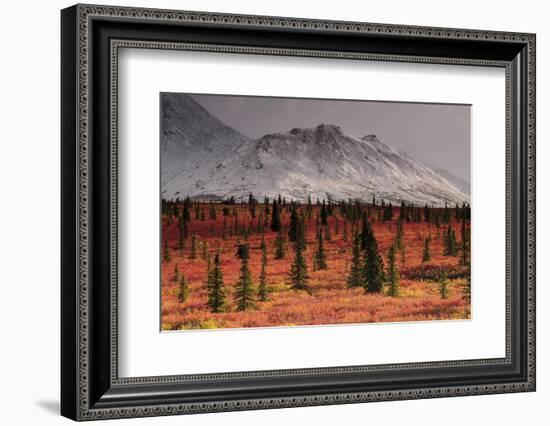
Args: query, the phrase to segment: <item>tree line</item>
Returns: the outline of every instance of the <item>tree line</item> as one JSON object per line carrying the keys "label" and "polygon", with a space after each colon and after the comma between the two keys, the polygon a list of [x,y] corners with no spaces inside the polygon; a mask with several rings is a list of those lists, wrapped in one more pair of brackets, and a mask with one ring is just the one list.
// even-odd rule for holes
{"label": "tree line", "polygon": [[[406,256],[403,242],[404,223],[424,221],[436,226],[438,231],[443,228],[444,248],[443,255],[448,256],[460,256],[460,264],[469,266],[470,252],[469,229],[470,207],[465,204],[437,209],[426,205],[422,208],[402,202],[399,208],[395,239],[387,254],[387,266],[385,265],[370,223],[377,220],[383,222],[392,220],[396,209],[391,203],[378,202],[374,196],[371,203],[363,203],[356,200],[342,201],[335,203],[330,200],[317,200],[315,251],[312,264],[313,271],[323,270],[328,268],[323,242],[332,239],[328,218],[333,216],[343,217],[343,239],[347,240],[348,224],[351,220],[351,268],[346,281],[349,288],[363,288],[366,293],[381,293],[393,297],[398,297],[400,276],[396,255]],[[276,233],[274,255],[275,259],[285,258],[288,244],[292,247],[293,257],[288,278],[291,289],[312,292],[309,283],[310,276],[304,253],[307,247],[305,220],[312,220],[313,204],[310,196],[305,204],[294,201],[287,202],[284,197],[278,196],[271,201],[265,196],[262,205],[250,194],[247,201],[250,217],[258,219],[258,232],[263,234],[266,228]],[[237,255],[241,260],[240,274],[234,293],[235,308],[239,311],[254,309],[257,302],[267,301],[269,291],[267,283],[267,248],[263,236],[261,242],[261,270],[257,286],[253,282],[249,267],[249,248],[248,243],[238,245]],[[177,220],[179,229],[178,248],[182,249],[188,237],[188,225],[194,212],[195,220],[205,220],[207,209],[209,219],[216,219],[217,212],[216,203],[193,202],[188,197],[182,202],[163,201],[163,213],[168,217],[168,221]],[[208,306],[212,312],[224,312],[228,307],[228,295],[224,284],[219,251],[210,259],[206,242],[202,242],[202,258],[207,261],[206,287],[208,295]],[[248,232],[239,233],[238,216],[235,200],[230,198],[223,203],[224,226],[222,236],[225,240],[226,217],[235,217],[235,234],[244,236],[246,242]],[[173,279],[178,282],[178,301],[185,302],[189,295],[189,288],[184,276],[176,268]],[[432,259],[431,234],[424,238],[422,262],[428,262]],[[438,278],[441,298],[448,298],[448,284],[446,274],[443,270]],[[198,255],[197,235],[192,232],[191,239],[190,259],[195,259]],[[455,220],[461,222],[461,239],[459,243],[451,223],[454,215]],[[163,248],[163,261],[170,262],[170,255],[166,237]],[[290,215],[287,229],[282,224],[281,215],[284,210]],[[339,218],[335,217],[333,223],[334,233],[339,233]],[[464,296],[470,298],[469,279],[463,290]]]}

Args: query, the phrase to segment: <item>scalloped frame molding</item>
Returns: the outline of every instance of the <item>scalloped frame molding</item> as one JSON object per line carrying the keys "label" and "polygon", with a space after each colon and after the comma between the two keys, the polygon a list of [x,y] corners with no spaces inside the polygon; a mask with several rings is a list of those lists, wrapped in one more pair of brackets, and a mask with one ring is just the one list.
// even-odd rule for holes
{"label": "scalloped frame molding", "polygon": [[[182,11],[88,5],[78,5],[78,46],[77,83],[78,93],[77,132],[78,136],[77,161],[78,191],[77,197],[78,209],[77,227],[78,273],[77,305],[78,312],[77,419],[82,420],[151,416],[259,409],[442,397],[525,391],[535,390],[535,91],[535,53],[536,39],[534,34],[349,22]],[[89,238],[89,172],[88,117],[89,81],[88,56],[90,20],[96,17],[114,17],[145,20],[220,24],[264,28],[290,28],[332,32],[375,33],[390,35],[410,35],[414,37],[519,42],[526,44],[528,52],[528,112],[528,175],[527,190],[529,243],[527,248],[528,290],[528,343],[528,378],[526,382],[476,386],[458,386],[378,392],[343,393],[300,397],[289,397],[226,401],[195,404],[169,404],[131,408],[96,409],[90,407],[88,382],[89,368],[89,318],[88,314]],[[500,62],[437,58],[417,58],[410,56],[374,55],[335,52],[217,46],[131,41],[113,41],[112,46],[111,90],[113,94],[112,121],[116,120],[116,52],[119,47],[142,47],[164,49],[190,49],[239,53],[256,53],[274,55],[294,55],[361,59],[502,66]],[[166,383],[188,379],[197,380],[199,376],[172,376],[118,379],[115,350],[112,362],[111,378],[114,383]],[[224,377],[241,377],[245,375],[279,375],[339,371],[349,368],[359,371],[357,367],[335,367],[325,369],[289,370],[211,375],[210,379]],[[112,262],[111,272],[113,293],[111,303],[113,347],[117,346],[116,307],[116,262]],[[510,151],[507,144],[507,206],[510,205]],[[410,364],[358,367],[369,370],[408,368]],[[116,205],[116,165],[111,171],[112,192],[111,199]],[[451,365],[490,364],[492,360],[460,361]],[[117,237],[116,210],[112,210],[112,235]],[[116,243],[111,244],[111,257],[116,258]],[[116,141],[117,134],[115,125],[111,130],[111,139]],[[436,366],[450,363],[423,363],[419,366]],[[507,325],[507,359],[509,354],[509,329]],[[508,116],[510,97],[507,90],[506,100]],[[116,142],[111,154],[116,163]],[[511,274],[507,255],[507,278]],[[507,212],[507,230],[509,238],[509,213]],[[507,282],[507,301],[511,295]],[[507,305],[507,324],[511,321]],[[509,86],[509,70],[507,69],[507,86]],[[507,140],[511,132],[507,129]]]}

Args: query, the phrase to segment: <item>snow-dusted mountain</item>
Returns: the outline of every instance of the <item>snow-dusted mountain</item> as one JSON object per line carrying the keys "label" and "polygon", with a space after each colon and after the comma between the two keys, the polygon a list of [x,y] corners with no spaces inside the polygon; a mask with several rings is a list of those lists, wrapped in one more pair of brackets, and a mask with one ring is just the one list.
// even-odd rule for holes
{"label": "snow-dusted mountain", "polygon": [[[250,140],[232,128],[224,124],[189,96],[185,95],[169,93],[163,93],[161,97],[161,171],[163,194],[165,186],[175,177],[184,181],[197,180],[203,167],[210,162],[225,158],[228,153]],[[175,192],[180,190],[174,187]]]}
{"label": "snow-dusted mountain", "polygon": [[185,196],[206,198],[247,197],[250,191],[257,197],[280,195],[289,199],[305,201],[308,196],[336,200],[358,199],[371,200],[373,193],[379,199],[398,203],[402,200],[419,204],[441,205],[445,202],[469,202],[469,195],[460,190],[441,174],[423,165],[401,150],[387,146],[372,134],[359,139],[345,134],[340,127],[329,124],[321,124],[314,128],[297,128],[284,133],[269,134],[252,141],[218,120],[189,96],[163,94],[161,149],[162,195],[168,199]]}
{"label": "snow-dusted mountain", "polygon": [[437,169],[436,172],[440,174],[444,178],[463,193],[470,195],[470,183],[444,169]]}

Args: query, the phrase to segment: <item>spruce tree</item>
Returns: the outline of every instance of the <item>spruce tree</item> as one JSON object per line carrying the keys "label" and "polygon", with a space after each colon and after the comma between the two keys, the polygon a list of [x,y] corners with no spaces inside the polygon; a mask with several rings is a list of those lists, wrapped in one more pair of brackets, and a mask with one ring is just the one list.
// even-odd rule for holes
{"label": "spruce tree", "polygon": [[238,311],[244,311],[254,309],[255,305],[255,290],[253,285],[248,263],[249,255],[248,244],[247,249],[241,258],[241,266],[239,279],[235,287],[235,302]]}
{"label": "spruce tree", "polygon": [[209,244],[207,241],[203,241],[201,244],[201,258],[206,261],[209,256],[208,249],[209,251]]}
{"label": "spruce tree", "polygon": [[384,276],[383,261],[379,253],[377,242],[369,225],[366,230],[367,235],[363,237],[365,242],[364,255],[364,265],[365,287],[365,291],[369,293],[377,293],[382,292],[383,288]]}
{"label": "spruce tree", "polygon": [[288,234],[288,238],[290,242],[295,242],[298,240],[299,236],[299,220],[298,213],[296,207],[293,206],[291,211],[289,227]]}
{"label": "spruce tree", "polygon": [[211,312],[216,313],[224,312],[226,309],[226,289],[223,280],[220,257],[219,253],[215,254],[213,267],[209,268],[207,283],[208,302]]}
{"label": "spruce tree", "polygon": [[296,243],[300,245],[303,250],[307,249],[306,248],[306,236],[305,219],[303,215],[304,214],[300,214],[298,218],[297,237]]}
{"label": "spruce tree", "polygon": [[449,294],[448,283],[447,277],[447,273],[444,269],[440,274],[439,283],[439,289],[440,297],[443,299],[447,299]]}
{"label": "spruce tree", "polygon": [[330,227],[330,223],[328,221],[327,224],[325,228],[325,239],[326,241],[330,241],[331,239]]}
{"label": "spruce tree", "polygon": [[323,200],[320,213],[321,224],[324,226],[326,226],[327,225],[327,221],[328,215],[325,203],[325,200]]}
{"label": "spruce tree", "polygon": [[343,232],[343,236],[342,237],[343,241],[347,242],[348,238],[348,232],[347,219],[345,219],[344,222]]}
{"label": "spruce tree", "polygon": [[279,204],[275,201],[274,200],[272,210],[271,223],[270,227],[273,232],[277,232],[281,230],[281,223],[279,211]]}
{"label": "spruce tree", "polygon": [[177,263],[176,263],[174,268],[174,272],[173,276],[172,281],[177,282],[180,280],[180,274],[179,272]]}
{"label": "spruce tree", "polygon": [[403,221],[400,215],[397,221],[397,228],[396,232],[395,243],[398,249],[401,250],[403,249],[403,238],[404,236]]}
{"label": "spruce tree", "polygon": [[286,250],[285,243],[285,239],[283,233],[281,228],[277,234],[275,241],[275,258],[277,259],[281,259],[285,258]]}
{"label": "spruce tree", "polygon": [[425,222],[430,223],[431,221],[431,212],[430,208],[429,208],[427,203],[426,202],[424,209],[424,218]]}
{"label": "spruce tree", "polygon": [[192,259],[196,259],[197,257],[197,238],[195,233],[192,234],[191,243],[191,252],[189,258]]}
{"label": "spruce tree", "polygon": [[184,275],[182,274],[178,285],[177,298],[179,303],[183,303],[187,301],[189,296],[189,287]]}
{"label": "spruce tree", "polygon": [[262,254],[261,261],[261,270],[259,279],[258,296],[259,300],[263,302],[268,300],[267,275],[266,271],[267,263],[267,247],[264,239],[262,238],[261,244],[260,246]]}
{"label": "spruce tree", "polygon": [[443,214],[443,222],[445,223],[449,223],[451,218],[451,213],[447,203],[446,201],[445,204]]}
{"label": "spruce tree", "polygon": [[449,224],[446,231],[445,230],[444,239],[444,255],[447,256],[455,256],[457,255],[456,236],[455,232],[452,228],[451,224]]}
{"label": "spruce tree", "polygon": [[168,246],[168,238],[167,231],[165,237],[164,235],[163,254],[163,261],[166,263],[170,262],[171,258]]}
{"label": "spruce tree", "polygon": [[399,272],[396,265],[396,246],[392,245],[389,250],[388,257],[388,269],[387,274],[389,282],[388,295],[392,297],[399,297],[399,283],[400,277]]}
{"label": "spruce tree", "polygon": [[323,240],[322,234],[319,231],[318,235],[318,239],[317,237],[318,243],[317,248],[314,259],[314,270],[323,270],[327,269],[326,259],[324,251]]}
{"label": "spruce tree", "polygon": [[211,202],[210,204],[209,215],[209,219],[212,220],[216,220],[217,216],[216,213],[216,209],[214,203]]}
{"label": "spruce tree", "polygon": [[422,262],[427,262],[431,260],[431,247],[430,249],[431,241],[431,236],[428,236],[424,241],[424,246],[422,258]]}
{"label": "spruce tree", "polygon": [[461,256],[460,261],[461,265],[466,266],[470,264],[470,235],[469,230],[466,226],[466,222],[465,219],[462,219],[461,234],[461,247],[460,245],[461,252]]}
{"label": "spruce tree", "polygon": [[295,242],[294,247],[295,255],[294,260],[291,266],[290,275],[291,289],[298,290],[304,290],[309,291],[309,288],[307,284],[309,277],[308,275],[306,262],[303,253],[303,247],[299,244]]}
{"label": "spruce tree", "polygon": [[451,235],[451,255],[453,256],[457,256],[457,243],[455,230],[452,230]]}
{"label": "spruce tree", "polygon": [[347,284],[349,288],[360,287],[364,287],[364,280],[363,269],[361,263],[361,256],[360,239],[358,234],[356,234],[353,239],[352,251],[351,264],[351,270],[347,280]]}

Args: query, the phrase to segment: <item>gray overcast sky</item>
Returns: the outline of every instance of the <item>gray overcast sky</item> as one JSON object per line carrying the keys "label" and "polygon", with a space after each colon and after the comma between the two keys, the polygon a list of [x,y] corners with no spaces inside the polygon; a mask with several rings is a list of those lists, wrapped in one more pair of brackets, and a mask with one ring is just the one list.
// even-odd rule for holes
{"label": "gray overcast sky", "polygon": [[428,166],[444,169],[470,183],[470,105],[412,103],[307,99],[214,95],[192,95],[193,98],[223,122],[249,137],[255,139],[269,133],[284,132],[296,127],[306,128],[316,126],[321,123],[340,125],[345,133],[357,137],[375,133],[384,144],[400,148]]}

